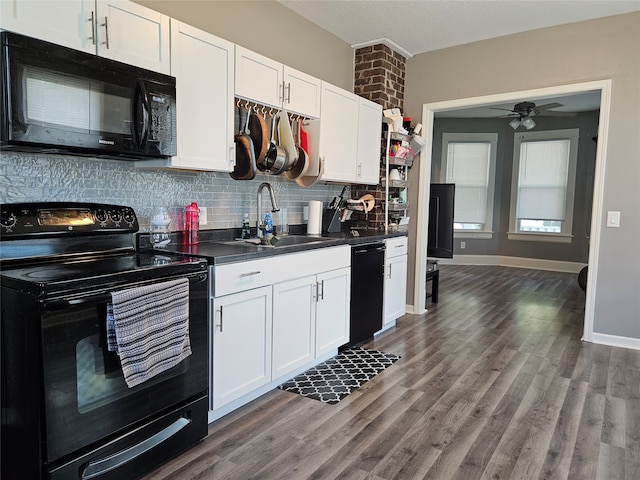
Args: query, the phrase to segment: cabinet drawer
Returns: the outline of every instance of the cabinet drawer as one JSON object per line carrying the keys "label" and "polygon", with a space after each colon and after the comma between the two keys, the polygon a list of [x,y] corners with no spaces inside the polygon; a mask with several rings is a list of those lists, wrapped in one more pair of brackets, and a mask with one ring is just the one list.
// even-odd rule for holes
{"label": "cabinet drawer", "polygon": [[386,257],[389,258],[401,255],[406,255],[408,251],[408,241],[407,237],[396,237],[390,238],[386,240]]}
{"label": "cabinet drawer", "polygon": [[212,268],[213,272],[212,276],[212,296],[218,297],[233,293],[269,285],[273,282],[274,258],[266,258],[262,259],[216,266]]}

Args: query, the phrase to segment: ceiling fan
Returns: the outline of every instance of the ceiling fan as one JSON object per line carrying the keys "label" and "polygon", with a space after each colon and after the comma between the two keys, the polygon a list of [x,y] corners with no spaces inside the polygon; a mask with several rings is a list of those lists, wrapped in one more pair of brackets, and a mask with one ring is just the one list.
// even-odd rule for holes
{"label": "ceiling fan", "polygon": [[501,110],[511,112],[503,117],[516,117],[508,124],[515,130],[521,125],[529,130],[535,127],[536,123],[531,117],[536,116],[560,116],[564,117],[575,116],[575,113],[569,112],[561,112],[551,110],[565,105],[558,103],[551,103],[538,106],[532,102],[525,101],[515,104],[513,109],[508,109],[496,107],[490,107],[493,109]]}

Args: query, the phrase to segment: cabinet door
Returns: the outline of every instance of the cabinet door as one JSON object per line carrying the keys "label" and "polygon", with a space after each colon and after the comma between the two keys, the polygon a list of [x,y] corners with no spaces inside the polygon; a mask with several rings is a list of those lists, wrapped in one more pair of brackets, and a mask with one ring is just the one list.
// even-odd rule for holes
{"label": "cabinet door", "polygon": [[63,2],[46,0],[1,0],[0,5],[0,28],[90,53],[96,53],[96,49],[92,18],[95,20],[95,0],[68,0]]}
{"label": "cabinet door", "polygon": [[277,284],[273,286],[273,332],[272,355],[272,378],[275,379],[292,371],[314,359],[315,341],[316,288],[316,280],[315,275]]}
{"label": "cabinet door", "polygon": [[377,185],[379,182],[380,170],[380,144],[382,120],[382,106],[363,98],[359,98],[359,105],[358,137],[357,160],[357,182],[361,184],[366,184]]}
{"label": "cabinet door", "polygon": [[240,46],[236,45],[235,50],[235,95],[239,97],[253,101],[265,105],[280,108],[282,101],[282,78],[283,66],[282,64]]}
{"label": "cabinet door", "polygon": [[233,169],[231,150],[233,143],[233,105],[234,45],[227,41],[172,19],[171,24],[171,75],[176,76],[177,134],[178,156],[171,159],[171,167],[228,172]]}
{"label": "cabinet door", "polygon": [[407,254],[393,257],[387,259],[385,263],[386,273],[385,271],[384,294],[384,315],[383,320],[384,324],[389,323],[404,315],[406,306],[406,288],[407,266]]}
{"label": "cabinet door", "polygon": [[217,409],[271,381],[271,360],[272,288],[268,286],[213,299],[212,316],[213,353],[212,358],[212,408]]}
{"label": "cabinet door", "polygon": [[135,3],[123,0],[97,0],[97,34],[98,54],[102,56],[143,68],[167,74],[170,72],[170,44],[169,17]]}
{"label": "cabinet door", "polygon": [[349,341],[350,283],[350,268],[343,268],[317,275],[318,291],[316,318],[316,358],[335,349]]}
{"label": "cabinet door", "polygon": [[326,180],[345,182],[356,182],[356,165],[359,103],[357,96],[347,91],[323,82],[319,142],[319,155],[324,158],[324,173],[321,179]]}
{"label": "cabinet door", "polygon": [[322,82],[316,78],[287,66],[284,66],[283,74],[284,76],[284,95],[283,108],[291,112],[303,115],[307,117],[317,118],[320,116],[321,92],[321,86]]}

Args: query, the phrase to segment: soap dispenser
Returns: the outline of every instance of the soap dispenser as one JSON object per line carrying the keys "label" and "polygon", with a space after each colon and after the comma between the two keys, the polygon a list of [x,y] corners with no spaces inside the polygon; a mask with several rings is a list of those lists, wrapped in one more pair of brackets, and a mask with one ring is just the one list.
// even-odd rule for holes
{"label": "soap dispenser", "polygon": [[243,216],[242,224],[241,237],[243,239],[249,239],[250,237],[250,229],[249,216],[246,212]]}

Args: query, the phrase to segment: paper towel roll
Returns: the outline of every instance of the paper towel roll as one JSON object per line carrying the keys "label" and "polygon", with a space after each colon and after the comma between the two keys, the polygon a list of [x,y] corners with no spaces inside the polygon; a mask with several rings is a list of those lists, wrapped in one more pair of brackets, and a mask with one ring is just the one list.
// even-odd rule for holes
{"label": "paper towel roll", "polygon": [[309,201],[309,213],[307,225],[307,234],[321,234],[322,218],[322,201]]}

